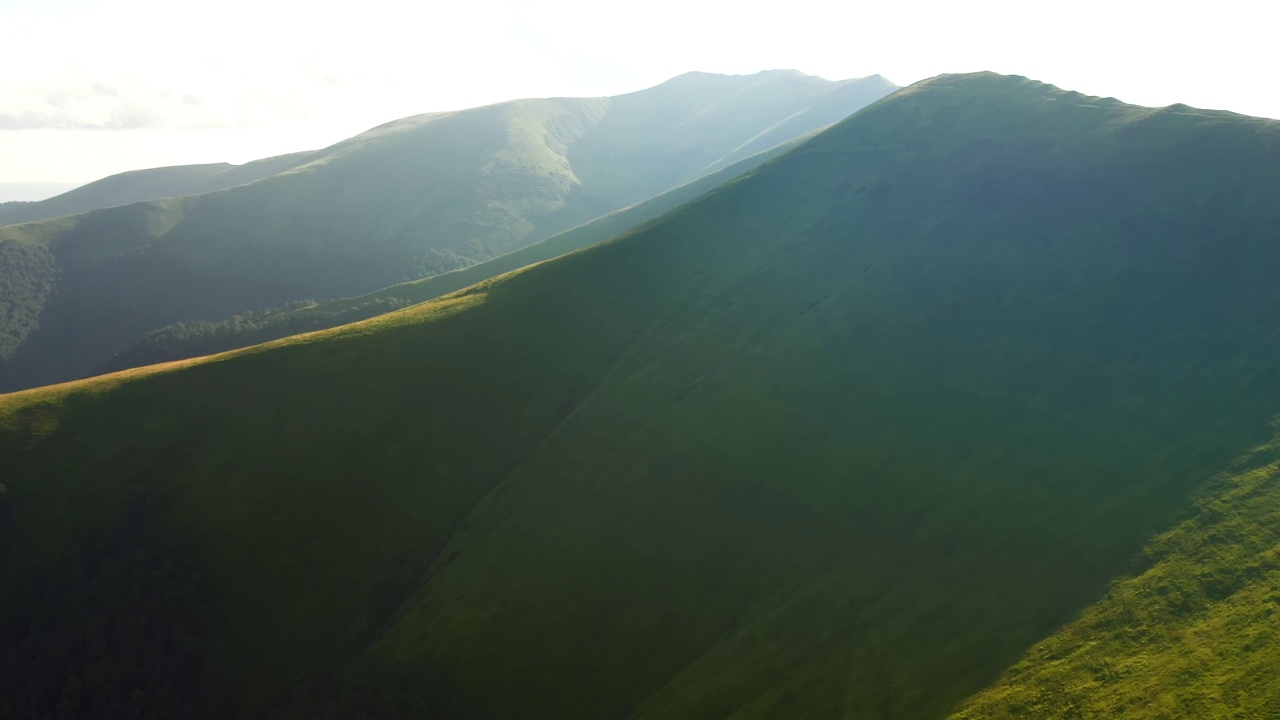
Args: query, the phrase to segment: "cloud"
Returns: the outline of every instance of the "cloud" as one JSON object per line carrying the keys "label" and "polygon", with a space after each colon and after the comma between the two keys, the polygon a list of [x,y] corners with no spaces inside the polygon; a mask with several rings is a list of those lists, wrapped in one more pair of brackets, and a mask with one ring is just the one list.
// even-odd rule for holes
{"label": "cloud", "polygon": [[170,91],[139,92],[135,89],[123,90],[100,81],[84,85],[28,87],[17,90],[7,89],[0,101],[0,130],[53,129],[64,130],[87,129],[133,129],[163,126],[206,126],[213,124],[197,110],[200,101],[188,95],[176,95]]}
{"label": "cloud", "polygon": [[[825,0],[796,0],[766,13],[726,0],[654,0],[640,7],[579,0],[481,0],[473,3],[364,0],[357,4],[317,3],[301,0],[224,0],[217,4],[148,0],[0,0],[0,26],[7,30],[0,46],[0,130],[60,130],[304,128],[319,125],[365,128],[414,113],[468,107],[517,97],[610,94],[635,90],[690,70],[742,73],[788,66],[835,79],[879,73],[906,84],[936,73],[986,69],[1023,74],[1079,90],[1146,104],[1180,102],[1280,115],[1275,95],[1257,90],[1271,81],[1269,22],[1238,23],[1250,0],[1219,0],[1218,13],[1195,13],[1191,4],[1170,0],[1159,14],[1112,0],[1082,0],[1074,6],[1033,8],[1013,0],[944,1],[835,5]],[[1178,39],[1229,38],[1229,50],[1188,52]]]}
{"label": "cloud", "polygon": [[461,108],[525,96],[608,93],[632,90],[666,78],[668,67],[651,67],[637,75],[634,64],[654,65],[651,47],[627,43],[629,60],[603,58],[610,45],[599,37],[581,48],[593,58],[571,52],[572,38],[591,38],[616,20],[573,3],[545,7],[520,0],[487,0],[482,3],[407,3],[396,0],[363,0],[358,6],[321,4],[291,0],[224,0],[216,6],[143,0],[44,0],[16,8],[0,3],[0,27],[20,29],[0,44],[0,68],[20,68],[20,72],[0,72],[0,129],[107,130],[149,128],[237,128],[276,127],[357,118],[368,126],[419,112]]}
{"label": "cloud", "polygon": [[126,78],[113,82],[108,76],[27,84],[18,88],[0,81],[0,130],[48,129],[67,130],[112,130],[154,128],[201,129],[263,127],[314,120],[338,94],[331,82],[309,77],[304,71],[285,78],[276,72],[276,83],[243,81],[233,78],[187,84],[167,84],[148,79]]}
{"label": "cloud", "polygon": [[344,99],[343,71],[317,66],[307,55],[322,45],[351,48],[331,26],[322,35],[308,32],[297,19],[306,15],[299,3],[267,2],[255,7],[242,0],[226,0],[214,13],[209,6],[141,0],[49,0],[24,6],[0,7],[0,27],[6,27],[6,40],[0,47],[0,67],[20,71],[0,73],[0,129],[114,130],[148,128],[196,129],[262,127],[309,121],[333,111]]}

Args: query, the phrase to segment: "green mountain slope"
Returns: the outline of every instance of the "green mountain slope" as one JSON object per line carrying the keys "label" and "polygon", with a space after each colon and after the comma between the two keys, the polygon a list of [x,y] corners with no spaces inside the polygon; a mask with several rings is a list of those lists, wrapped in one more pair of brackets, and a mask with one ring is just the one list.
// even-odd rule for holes
{"label": "green mountain slope", "polygon": [[802,141],[800,137],[643,202],[606,215],[545,240],[473,266],[396,285],[366,295],[256,313],[248,313],[215,323],[181,323],[150,332],[144,341],[115,356],[95,370],[95,374],[216,353],[361,320],[430,300],[534,263],[545,261],[614,237],[670,211],[751,170]]}
{"label": "green mountain slope", "polygon": [[0,358],[0,391],[80,377],[159,327],[179,322],[218,321],[238,313],[311,298],[348,297],[474,264],[542,240],[600,215],[633,204],[719,169],[726,163],[819,128],[888,94],[895,87],[879,76],[839,82],[777,71],[748,76],[688,74],[651,89],[614,98],[519,100],[481,108],[411,117],[389,123],[309,156],[270,177],[219,192],[157,200],[0,229],[0,270],[23,263],[54,264],[52,279],[0,307],[0,333],[10,339]]}
{"label": "green mountain slope", "polygon": [[240,165],[222,163],[156,168],[125,172],[83,185],[49,199],[0,211],[0,225],[9,225],[89,212],[95,210],[162,198],[211,192],[249,183],[276,174],[302,162],[311,152],[302,152],[258,160]]}
{"label": "green mountain slope", "polygon": [[[1280,401],[1278,252],[1280,123],[1186,108],[1142,109],[1011,77],[943,76],[896,93],[753,172],[627,235],[377,319],[198,361],[150,368],[0,398],[0,451],[6,470],[0,530],[3,693],[18,713],[74,705],[102,714],[121,698],[144,711],[275,717],[378,716],[615,718],[943,718],[1100,600],[1154,538],[1177,524],[1196,496],[1237,503],[1212,479],[1269,438]],[[1225,700],[1249,708],[1255,683]],[[1169,558],[1195,550],[1170,540]],[[1226,644],[1232,628],[1206,624]]]}
{"label": "green mountain slope", "polygon": [[1198,501],[1188,519],[1156,538],[1145,551],[1138,572],[1115,585],[1104,599],[1060,631],[1032,649],[1000,681],[964,705],[952,718],[1094,717],[1099,718],[1270,718],[1280,716],[1280,643],[1276,637],[1280,608],[1280,440],[1275,438],[1239,460]]}

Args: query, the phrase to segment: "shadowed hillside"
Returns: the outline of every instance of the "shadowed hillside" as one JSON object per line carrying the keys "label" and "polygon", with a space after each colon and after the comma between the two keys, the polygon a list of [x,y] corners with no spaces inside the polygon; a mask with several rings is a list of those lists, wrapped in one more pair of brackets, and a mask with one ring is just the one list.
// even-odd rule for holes
{"label": "shadowed hillside", "polygon": [[[389,123],[296,161],[268,178],[216,192],[163,199],[0,228],[0,285],[20,288],[0,310],[0,391],[80,377],[159,327],[180,322],[219,321],[242,312],[313,298],[347,297],[471,265],[540,241],[603,214],[637,203],[721,168],[734,161],[832,123],[896,89],[881,77],[834,82],[784,70],[745,76],[689,74],[647,90],[613,98],[520,100],[468,110],[416,116]],[[36,284],[24,278],[34,272],[42,279]]]}
{"label": "shadowed hillside", "polygon": [[[0,398],[0,451],[6,462],[1,593],[11,667],[45,646],[25,639],[20,621],[36,580],[76,591],[46,610],[41,631],[87,649],[25,685],[5,674],[4,696],[38,709],[90,691],[70,679],[94,647],[80,609],[86,596],[124,616],[167,586],[205,599],[198,613],[167,612],[115,652],[174,658],[162,683],[134,679],[142,703],[193,703],[210,716],[312,717],[353,712],[471,718],[943,718],[1069,623],[1088,623],[1114,580],[1193,553],[1212,537],[1176,529],[1197,508],[1237,508],[1228,481],[1269,438],[1280,403],[1280,285],[1280,206],[1280,123],[1187,108],[1142,109],[1013,77],[981,74],[935,78],[893,95],[747,175],[621,237],[377,319],[199,361],[160,366]],[[144,513],[136,566],[109,562],[136,513]],[[1256,677],[1225,699],[1227,709],[1253,707],[1274,681]],[[1134,613],[1154,612],[1149,595],[1111,592]],[[1221,594],[1257,581],[1244,569],[1224,573]],[[1221,638],[1232,630],[1205,622],[1199,636]]]}

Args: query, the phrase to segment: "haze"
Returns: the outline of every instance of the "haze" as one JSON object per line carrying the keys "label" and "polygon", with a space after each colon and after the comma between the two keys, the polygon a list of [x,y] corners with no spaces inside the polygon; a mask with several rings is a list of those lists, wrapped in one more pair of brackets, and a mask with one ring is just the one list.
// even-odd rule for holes
{"label": "haze", "polygon": [[384,121],[420,112],[468,107],[516,97],[601,95],[637,90],[689,70],[744,74],[783,66],[833,79],[881,74],[903,85],[940,73],[982,70],[1021,74],[1085,92],[1145,105],[1186,104],[1280,118],[1280,95],[1272,91],[1274,63],[1269,46],[1275,11],[1250,2],[1119,3],[1095,1],[1033,6],[1014,2],[915,2],[857,6],[802,0],[771,10],[738,3],[665,0],[610,8],[582,0],[506,1],[426,5],[370,0],[354,6],[239,0],[197,5],[146,0],[7,0],[0,10],[0,25],[8,30],[0,57],[0,181],[75,182],[139,167],[249,159],[325,145]]}

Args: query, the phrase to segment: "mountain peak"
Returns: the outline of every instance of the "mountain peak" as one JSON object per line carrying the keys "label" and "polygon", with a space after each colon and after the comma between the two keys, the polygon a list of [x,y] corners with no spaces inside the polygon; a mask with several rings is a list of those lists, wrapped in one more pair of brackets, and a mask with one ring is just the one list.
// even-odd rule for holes
{"label": "mountain peak", "polygon": [[769,69],[752,73],[740,74],[699,71],[686,72],[659,84],[651,89],[674,85],[686,85],[692,83],[728,83],[757,80],[795,80],[802,81],[815,80],[830,82],[823,78],[805,73],[795,69]]}
{"label": "mountain peak", "polygon": [[919,81],[908,86],[907,89],[922,88],[959,89],[976,90],[984,88],[1021,88],[1046,87],[1058,90],[1054,86],[1019,75],[1009,75],[988,71],[978,71],[966,73],[945,73]]}
{"label": "mountain peak", "polygon": [[1156,108],[1126,103],[1114,97],[1101,97],[1061,88],[1055,85],[1019,75],[1007,75],[989,71],[967,73],[943,74],[919,81],[905,88],[896,96],[895,100],[903,100],[918,92],[937,92],[956,93],[957,97],[988,98],[1003,97],[1007,99],[1019,96],[1030,99],[1066,102],[1083,107],[1127,108],[1132,112],[1160,111],[1170,113],[1228,117],[1247,117],[1225,111],[1196,108],[1182,103]]}
{"label": "mountain peak", "polygon": [[769,69],[757,72],[755,75],[764,77],[768,76],[773,77],[794,77],[805,78],[818,77],[795,69]]}

